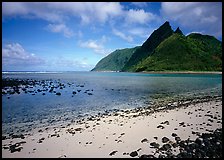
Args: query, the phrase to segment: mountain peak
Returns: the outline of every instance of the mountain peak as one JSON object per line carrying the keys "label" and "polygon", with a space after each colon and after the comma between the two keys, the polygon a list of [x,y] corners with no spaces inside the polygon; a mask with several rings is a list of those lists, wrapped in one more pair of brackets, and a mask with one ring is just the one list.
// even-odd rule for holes
{"label": "mountain peak", "polygon": [[183,35],[183,34],[179,27],[175,30],[174,34],[175,33],[179,33],[177,34]]}
{"label": "mountain peak", "polygon": [[[173,31],[168,21],[166,21],[166,22],[153,32],[148,39],[144,42],[142,46],[145,47],[152,46],[153,49],[162,41],[167,38],[171,35],[172,35]],[[156,42],[153,42],[154,41]]]}

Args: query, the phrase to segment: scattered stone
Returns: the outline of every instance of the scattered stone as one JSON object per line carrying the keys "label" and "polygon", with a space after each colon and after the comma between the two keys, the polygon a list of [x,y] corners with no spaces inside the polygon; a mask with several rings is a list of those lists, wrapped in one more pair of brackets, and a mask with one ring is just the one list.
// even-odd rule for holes
{"label": "scattered stone", "polygon": [[76,91],[73,91],[72,94],[76,94]]}
{"label": "scattered stone", "polygon": [[165,137],[163,137],[162,140],[163,143],[165,143],[169,141],[169,138]]}
{"label": "scattered stone", "polygon": [[157,137],[152,137],[156,140],[159,138]]}
{"label": "scattered stone", "polygon": [[163,121],[165,122],[161,122],[160,124],[164,124],[169,125],[169,121]]}
{"label": "scattered stone", "polygon": [[56,95],[61,95],[61,93],[59,92],[57,92]]}
{"label": "scattered stone", "polygon": [[20,145],[20,143],[16,143],[14,144],[9,146],[9,149],[11,153],[18,152],[22,151],[20,150],[23,149],[23,147],[19,147]]}
{"label": "scattered stone", "polygon": [[6,136],[2,136],[2,140],[5,140],[6,138]]}
{"label": "scattered stone", "polygon": [[161,125],[157,126],[157,128],[159,128],[164,129],[165,127]]}
{"label": "scattered stone", "polygon": [[175,137],[178,135],[176,133],[171,133],[173,134],[170,136]]}
{"label": "scattered stone", "polygon": [[144,138],[145,139],[141,140],[141,143],[148,142],[148,139]]}
{"label": "scattered stone", "polygon": [[26,137],[22,134],[18,135],[14,135],[13,133],[12,138],[19,138],[24,139]]}
{"label": "scattered stone", "polygon": [[168,150],[172,148],[173,147],[169,144],[165,144],[159,149],[167,151]]}
{"label": "scattered stone", "polygon": [[149,144],[155,148],[159,148],[160,145],[158,143],[154,142],[153,142]]}
{"label": "scattered stone", "polygon": [[175,137],[175,139],[177,142],[181,141],[180,137],[176,136],[178,137]]}
{"label": "scattered stone", "polygon": [[183,126],[184,124],[184,122],[180,122],[179,125],[179,126]]}
{"label": "scattered stone", "polygon": [[132,157],[136,157],[138,154],[138,152],[136,151],[134,151],[130,153],[131,158]]}
{"label": "scattered stone", "polygon": [[119,151],[113,151],[108,155],[112,156],[117,152]]}
{"label": "scattered stone", "polygon": [[208,119],[208,121],[213,122],[213,120],[212,119]]}
{"label": "scattered stone", "polygon": [[40,139],[39,139],[37,143],[42,143],[45,138],[43,137]]}
{"label": "scattered stone", "polygon": [[157,158],[152,155],[150,153],[149,155],[144,154],[139,157],[141,158]]}
{"label": "scattered stone", "polygon": [[82,128],[77,128],[73,130],[77,131],[82,131],[84,129]]}

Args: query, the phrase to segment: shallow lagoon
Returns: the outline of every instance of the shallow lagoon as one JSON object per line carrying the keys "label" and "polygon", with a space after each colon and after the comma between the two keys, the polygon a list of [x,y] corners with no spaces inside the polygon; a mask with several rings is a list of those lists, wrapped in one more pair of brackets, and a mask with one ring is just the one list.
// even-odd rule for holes
{"label": "shallow lagoon", "polygon": [[[222,95],[222,75],[216,74],[156,74],[112,72],[44,72],[40,73],[36,72],[22,72],[18,73],[3,73],[1,78],[30,79],[39,81],[44,80],[48,86],[56,85],[60,83],[66,86],[60,90],[60,87],[53,89],[57,92],[61,92],[61,96],[57,96],[56,93],[50,93],[49,90],[38,92],[37,89],[42,89],[42,86],[38,85],[34,86],[32,90],[36,91],[35,95],[28,93],[21,92],[20,94],[7,95],[2,95],[2,125],[3,133],[8,133],[17,131],[19,132],[37,127],[38,126],[46,126],[50,124],[55,124],[65,122],[70,122],[75,118],[96,114],[107,110],[132,108],[148,106],[156,97],[179,96],[186,96]],[[77,94],[72,94],[74,90]]]}

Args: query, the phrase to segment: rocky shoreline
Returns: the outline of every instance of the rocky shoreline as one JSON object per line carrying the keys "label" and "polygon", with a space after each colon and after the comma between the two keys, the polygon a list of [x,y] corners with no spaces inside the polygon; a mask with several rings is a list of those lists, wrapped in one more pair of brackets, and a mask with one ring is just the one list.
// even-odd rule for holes
{"label": "rocky shoreline", "polygon": [[[152,104],[148,107],[123,110],[119,110],[107,111],[94,116],[93,115],[76,120],[72,123],[51,128],[42,128],[25,135],[21,134],[17,135],[13,134],[6,136],[2,136],[2,145],[3,157],[129,157],[152,158],[221,158],[222,156],[222,127],[222,115],[220,111],[222,110],[222,96],[205,96],[201,98],[177,100],[159,100]],[[58,147],[64,151],[59,156],[56,150],[52,151],[52,139],[60,141]],[[77,150],[65,149],[67,145],[72,146]],[[141,127],[150,129],[141,131]],[[178,114],[184,114],[183,116],[177,117]],[[46,146],[41,149],[40,144]],[[137,146],[142,146],[135,150]],[[101,138],[105,136],[104,140]]]}

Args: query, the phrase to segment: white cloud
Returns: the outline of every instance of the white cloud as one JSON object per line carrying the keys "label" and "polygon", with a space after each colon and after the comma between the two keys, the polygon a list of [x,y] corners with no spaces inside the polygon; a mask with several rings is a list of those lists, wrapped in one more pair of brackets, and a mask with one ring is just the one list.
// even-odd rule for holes
{"label": "white cloud", "polygon": [[206,32],[202,34],[211,34],[215,36],[221,36],[222,34],[222,3],[220,2],[163,2],[161,5],[161,14],[166,18],[170,20],[176,21],[180,27],[190,28],[191,30],[200,31],[202,30]]}
{"label": "white cloud", "polygon": [[37,56],[33,53],[29,53],[18,43],[11,43],[13,44],[8,44],[4,47],[6,48],[2,48],[2,55],[3,61],[2,59],[3,65],[37,65],[43,64],[46,62],[43,59]]}
{"label": "white cloud", "polygon": [[102,55],[106,55],[110,53],[111,51],[111,49],[106,49],[103,45],[107,40],[106,36],[101,36],[103,37],[99,40],[91,40],[91,39],[84,42],[80,41],[79,44],[80,47],[86,48],[93,49],[95,53]]}
{"label": "white cloud", "polygon": [[[56,23],[57,22],[63,23],[71,17],[75,17],[80,19],[82,24],[88,24],[92,22],[98,22],[103,23],[107,22],[112,19],[116,18],[118,19],[122,18],[126,20],[126,22],[131,23],[138,23],[143,24],[155,19],[156,17],[153,13],[147,12],[142,9],[138,10],[132,10],[134,9],[127,10],[118,2],[3,2],[2,11],[3,17],[12,16],[21,16],[25,18],[31,17],[34,18],[38,18],[43,19],[47,21]],[[145,2],[141,3],[140,2],[134,3],[133,4],[142,6],[146,4]]]}
{"label": "white cloud", "polygon": [[66,68],[68,70],[75,70],[73,69],[78,70],[76,69],[81,70],[89,70],[94,67],[93,66],[93,65],[88,64],[84,59],[82,60],[72,59],[68,59],[63,57],[59,57],[54,61],[54,65],[60,66],[60,68]]}
{"label": "white cloud", "polygon": [[131,4],[138,7],[146,7],[147,6],[149,2],[132,2]]}
{"label": "white cloud", "polygon": [[143,27],[134,27],[136,28],[132,28],[128,30],[129,33],[135,36],[141,37],[144,38],[148,38],[151,34],[153,31],[153,29],[148,27],[147,28]]}
{"label": "white cloud", "polygon": [[64,36],[68,38],[72,37],[74,34],[72,30],[68,28],[65,24],[49,24],[47,27],[47,29],[51,31],[51,32],[58,33],[63,33]]}
{"label": "white cloud", "polygon": [[137,10],[130,9],[130,11],[129,9],[126,13],[125,20],[127,23],[135,23],[144,24],[148,23],[148,22],[156,19],[156,16],[153,14],[149,12],[145,12],[143,9]]}
{"label": "white cloud", "polygon": [[105,22],[111,17],[121,15],[122,11],[123,13],[122,6],[117,2],[64,2],[3,2],[2,11],[3,16],[16,16],[20,15],[27,17],[27,16],[31,16],[35,18],[39,18],[52,22],[60,22],[64,21],[70,16],[77,17],[81,19],[82,23],[87,24],[93,21]]}
{"label": "white cloud", "polygon": [[112,31],[115,35],[129,42],[132,42],[133,40],[134,39],[130,36],[125,35],[124,33],[114,28],[113,27]]}

